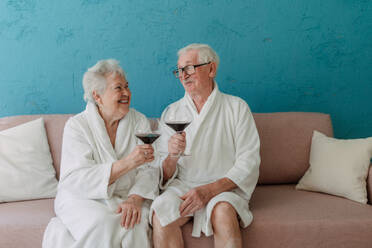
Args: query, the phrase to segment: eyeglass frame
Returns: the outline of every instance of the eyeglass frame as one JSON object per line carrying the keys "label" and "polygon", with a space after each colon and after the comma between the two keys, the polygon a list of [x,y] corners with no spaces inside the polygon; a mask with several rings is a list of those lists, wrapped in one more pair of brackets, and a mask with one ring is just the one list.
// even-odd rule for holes
{"label": "eyeglass frame", "polygon": [[[211,62],[210,60],[209,62],[195,65],[187,65],[182,68],[179,68],[172,71],[174,75],[176,78],[180,78],[183,72],[187,73],[189,76],[190,75],[194,74],[196,72],[195,68],[205,65],[210,64]],[[184,69],[187,67],[191,67],[193,68],[193,72],[192,73],[188,73]],[[179,76],[176,75],[178,74]]]}

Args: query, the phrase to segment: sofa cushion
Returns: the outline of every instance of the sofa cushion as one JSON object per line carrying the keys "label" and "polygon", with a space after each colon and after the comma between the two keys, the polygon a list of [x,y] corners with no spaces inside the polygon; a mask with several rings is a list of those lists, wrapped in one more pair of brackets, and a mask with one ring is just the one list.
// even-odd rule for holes
{"label": "sofa cushion", "polygon": [[[244,247],[257,248],[267,247],[274,248],[287,248],[310,247],[324,248],[329,247],[347,247],[370,248],[372,243],[372,206],[358,203],[347,199],[320,193],[295,190],[295,185],[263,185],[257,187],[252,197],[250,205],[253,215],[253,221],[251,225],[242,230],[242,234]],[[207,237],[203,236],[199,239],[191,237],[192,228],[192,224],[188,223],[183,228],[183,235],[185,242],[185,247],[213,247],[213,237]]]}
{"label": "sofa cushion", "polygon": [[65,123],[72,114],[54,114],[50,115],[27,115],[6,117],[0,118],[0,131],[6,129],[37,119],[43,117],[48,138],[50,149],[51,154],[53,159],[53,165],[56,171],[57,178],[59,178],[60,164],[61,155],[62,139],[63,131]]}
{"label": "sofa cushion", "polygon": [[0,131],[0,202],[6,202],[24,200],[48,198],[55,197],[58,183],[56,179],[55,170],[52,165],[52,159],[47,138],[43,119],[41,118],[19,125],[15,127]]}
{"label": "sofa cushion", "polygon": [[51,218],[55,216],[53,207],[54,199],[41,199],[43,200],[38,200],[4,203],[0,204],[0,247],[14,248],[23,247],[27,247],[32,248],[41,247],[43,234],[46,227]]}
{"label": "sofa cushion", "polygon": [[247,244],[254,244],[251,247],[349,247],[371,247],[372,241],[372,206],[363,204],[331,195],[313,192],[299,191],[295,190],[295,185],[277,185],[275,186],[258,186],[251,199],[251,209],[253,213],[254,220],[250,227],[244,230],[244,238]]}
{"label": "sofa cushion", "polygon": [[288,112],[284,113],[257,113],[253,114],[260,138],[261,146],[260,150],[261,158],[260,172],[258,184],[273,184],[296,183],[305,173],[309,166],[309,157],[312,134],[314,130],[320,131],[330,137],[334,136],[330,116],[326,114],[318,113]]}
{"label": "sofa cushion", "polygon": [[367,192],[366,181],[368,174],[369,167],[372,156],[372,138],[358,139],[342,139],[330,138],[319,132],[314,131],[311,147],[310,158],[310,167],[297,185],[296,189],[322,192],[343,197],[362,203],[367,203]]}

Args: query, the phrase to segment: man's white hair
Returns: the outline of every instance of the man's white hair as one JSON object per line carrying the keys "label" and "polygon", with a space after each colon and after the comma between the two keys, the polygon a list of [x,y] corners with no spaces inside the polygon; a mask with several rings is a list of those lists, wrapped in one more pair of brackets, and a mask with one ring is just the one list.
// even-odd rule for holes
{"label": "man's white hair", "polygon": [[198,63],[203,63],[212,62],[216,63],[218,69],[219,61],[219,57],[217,54],[209,45],[205,44],[194,43],[180,49],[177,54],[178,54],[178,58],[179,57],[187,52],[191,50],[197,50],[198,52]]}
{"label": "man's white hair", "polygon": [[89,101],[95,103],[93,96],[93,91],[95,91],[99,94],[104,94],[106,87],[106,76],[112,73],[116,74],[117,73],[122,76],[126,77],[123,69],[119,65],[119,61],[112,59],[108,59],[106,60],[102,60],[98,61],[95,65],[88,69],[85,73],[83,77],[84,99],[87,103]]}

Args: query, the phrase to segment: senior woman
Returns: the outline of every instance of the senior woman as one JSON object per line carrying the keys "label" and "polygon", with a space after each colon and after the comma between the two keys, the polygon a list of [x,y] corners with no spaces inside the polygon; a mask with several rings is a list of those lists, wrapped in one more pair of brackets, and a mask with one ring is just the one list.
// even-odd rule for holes
{"label": "senior woman", "polygon": [[150,145],[136,145],[136,139],[134,135],[135,125],[140,124],[150,130],[150,125],[144,115],[130,108],[131,94],[125,74],[116,60],[102,60],[87,71],[83,77],[84,98],[87,102],[85,111],[69,119],[65,126],[63,138],[61,166],[61,174],[55,204],[56,217],[51,220],[44,234],[43,247],[87,247],[91,248],[132,247],[150,247],[148,216],[150,203],[158,193],[158,170],[149,163],[154,160],[153,149]]}

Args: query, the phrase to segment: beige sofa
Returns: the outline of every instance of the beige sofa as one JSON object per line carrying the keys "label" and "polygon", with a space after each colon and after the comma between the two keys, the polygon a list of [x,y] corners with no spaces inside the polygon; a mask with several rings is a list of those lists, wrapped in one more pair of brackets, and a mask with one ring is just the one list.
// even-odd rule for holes
{"label": "beige sofa", "polygon": [[[372,197],[372,171],[370,166],[368,182],[369,204],[362,204],[339,197],[320,193],[295,190],[295,185],[305,172],[308,167],[309,154],[312,134],[313,130],[317,130],[329,136],[333,135],[332,125],[329,115],[314,113],[270,113],[266,114],[254,114],[261,141],[261,162],[259,183],[252,197],[250,205],[254,216],[253,222],[249,227],[242,230],[244,246],[252,248],[277,247],[289,248],[308,247],[329,247],[372,248],[372,206],[370,205]],[[55,216],[53,208],[53,199],[43,199],[38,200],[4,203],[0,204],[0,248],[25,247],[29,248],[40,247],[44,230],[51,217]],[[72,115],[42,115],[45,120],[48,138],[55,168],[58,176],[60,163],[62,135],[65,122]],[[183,228],[183,233],[186,247],[213,247],[213,237],[208,237],[195,238],[191,237],[191,222]],[[31,116],[19,116],[0,118],[0,131],[40,117],[40,114]]]}

